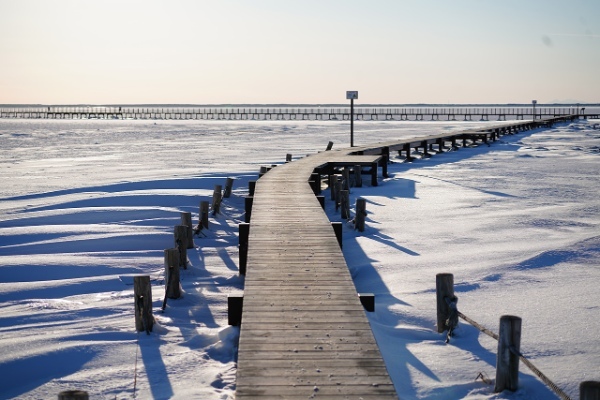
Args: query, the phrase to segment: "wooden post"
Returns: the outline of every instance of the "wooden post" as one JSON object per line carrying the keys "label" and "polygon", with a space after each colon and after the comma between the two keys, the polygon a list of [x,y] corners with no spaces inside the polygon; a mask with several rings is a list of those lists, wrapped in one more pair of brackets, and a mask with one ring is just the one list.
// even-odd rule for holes
{"label": "wooden post", "polygon": [[207,201],[201,201],[200,206],[199,225],[205,229],[209,229],[209,202]]}
{"label": "wooden post", "polygon": [[366,210],[366,200],[362,198],[358,198],[357,197],[356,202],[355,228],[360,232],[363,232],[365,228],[365,221],[367,213]]}
{"label": "wooden post", "polygon": [[309,182],[312,182],[311,186],[315,195],[319,195],[321,192],[321,177],[319,173],[312,173],[310,177]]}
{"label": "wooden post", "polygon": [[292,154],[288,153],[287,155],[286,153],[286,163],[288,163],[292,161]]}
{"label": "wooden post", "polygon": [[600,381],[585,381],[580,383],[580,400],[600,400]]}
{"label": "wooden post", "polygon": [[[169,249],[164,249],[165,283],[165,297],[176,299],[181,296],[180,285],[179,253],[178,248],[173,248]],[[163,311],[166,303],[163,304]]]}
{"label": "wooden post", "polygon": [[358,188],[362,187],[362,167],[359,165],[355,165],[354,168],[354,177],[355,187],[359,187]]}
{"label": "wooden post", "polygon": [[87,392],[78,390],[71,390],[67,391],[63,391],[58,394],[58,400],[89,400],[89,396]]}
{"label": "wooden post", "polygon": [[350,178],[349,167],[345,166],[347,167],[344,167],[342,177],[343,175],[342,186],[342,190],[346,190],[349,191],[350,187]]}
{"label": "wooden post", "polygon": [[336,200],[335,191],[335,183],[337,179],[336,175],[329,175],[329,182],[330,196],[331,200],[335,201]]}
{"label": "wooden post", "polygon": [[253,201],[253,196],[249,196],[245,197],[245,222],[248,223],[250,222],[252,209]]}
{"label": "wooden post", "polygon": [[260,168],[259,175],[259,179],[265,174],[266,174],[268,170],[267,166],[261,166]]}
{"label": "wooden post", "polygon": [[187,270],[187,226],[183,225],[175,225],[174,228],[174,243],[175,247],[179,249],[179,266]]}
{"label": "wooden post", "polygon": [[447,273],[438,273],[436,276],[436,292],[437,314],[437,329],[438,333],[441,333],[448,329],[447,322],[451,311],[445,298],[451,299],[455,298],[454,291],[454,281],[453,274]]}
{"label": "wooden post", "polygon": [[222,186],[220,185],[215,185],[214,192],[213,191],[212,211],[212,215],[215,216],[216,214],[220,214],[220,208],[222,197]]}
{"label": "wooden post", "polygon": [[246,275],[247,266],[248,244],[250,225],[249,223],[241,223],[238,225],[239,233],[239,271],[240,275]]}
{"label": "wooden post", "polygon": [[341,190],[340,193],[341,218],[346,220],[350,219],[350,214],[349,195],[349,191],[347,190]]}
{"label": "wooden post", "polygon": [[371,186],[378,186],[377,177],[377,171],[378,163],[376,162],[371,164]]}
{"label": "wooden post", "polygon": [[334,143],[331,141],[329,141],[327,147],[326,146],[326,151],[330,151],[332,148]]}
{"label": "wooden post", "polygon": [[341,250],[343,247],[342,237],[343,231],[343,227],[342,222],[331,222],[331,225],[333,229],[337,239],[339,245]]}
{"label": "wooden post", "polygon": [[372,293],[358,293],[358,297],[359,297],[361,303],[367,312],[374,312],[375,310],[375,295]]}
{"label": "wooden post", "polygon": [[223,198],[228,198],[231,196],[234,179],[235,178],[228,177],[226,180],[225,190],[223,194]]}
{"label": "wooden post", "polygon": [[248,184],[249,193],[248,195],[252,197],[253,196],[254,196],[255,189],[256,185],[256,181],[249,181]]}
{"label": "wooden post", "polygon": [[335,195],[336,211],[338,210],[340,205],[341,199],[341,194],[340,194],[342,186],[342,182],[341,175],[335,175],[336,179],[335,180]]}
{"label": "wooden post", "polygon": [[236,295],[228,294],[228,324],[234,326],[239,326],[241,325],[243,305],[243,295]]}
{"label": "wooden post", "polygon": [[192,217],[191,213],[189,212],[181,212],[181,225],[183,225],[187,226],[187,240],[186,245],[188,249],[194,248],[193,234]]}
{"label": "wooden post", "polygon": [[145,331],[148,335],[152,330],[154,320],[152,313],[152,297],[150,279],[149,275],[139,275],[134,277],[135,325],[137,331]]}
{"label": "wooden post", "polygon": [[318,195],[316,196],[323,210],[325,210],[325,197],[321,195]]}
{"label": "wooden post", "polygon": [[506,315],[501,317],[500,322],[496,374],[495,392],[500,392],[507,389],[515,392],[518,388],[519,354],[520,350],[521,332],[522,321],[520,317]]}
{"label": "wooden post", "polygon": [[382,170],[382,175],[385,179],[389,177],[388,172],[388,164],[390,156],[390,150],[388,146],[386,146],[382,148],[382,158],[381,162]]}

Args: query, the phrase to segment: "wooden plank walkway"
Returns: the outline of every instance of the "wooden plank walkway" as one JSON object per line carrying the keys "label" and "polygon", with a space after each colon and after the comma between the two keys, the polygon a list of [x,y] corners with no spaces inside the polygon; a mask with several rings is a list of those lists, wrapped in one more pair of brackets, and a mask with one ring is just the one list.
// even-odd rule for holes
{"label": "wooden plank walkway", "polygon": [[390,150],[401,152],[412,147],[423,147],[425,154],[430,145],[438,144],[440,152],[447,140],[455,146],[457,140],[495,140],[501,136],[577,118],[579,116],[565,116],[547,120],[490,126],[483,129],[465,131],[323,152],[272,169],[257,181],[254,194],[248,241],[248,252],[238,357],[236,399],[304,399],[311,398],[340,399],[380,399],[397,397],[353,282],[333,229],[309,182],[314,171],[331,173],[331,166],[367,165],[376,170],[379,162],[384,173]]}
{"label": "wooden plank walkway", "polygon": [[[331,224],[307,181],[314,168],[342,153],[334,151],[316,155],[274,168],[257,181],[255,190],[248,244],[248,256],[239,347],[236,398],[282,399],[337,398],[369,399],[398,398],[376,343]],[[371,163],[379,158],[370,156],[367,161]]]}

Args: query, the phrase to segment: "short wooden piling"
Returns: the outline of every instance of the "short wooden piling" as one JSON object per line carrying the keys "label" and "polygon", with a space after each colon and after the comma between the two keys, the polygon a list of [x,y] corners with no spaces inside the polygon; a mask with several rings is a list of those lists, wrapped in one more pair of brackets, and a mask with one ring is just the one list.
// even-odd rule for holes
{"label": "short wooden piling", "polygon": [[332,148],[334,143],[331,141],[329,141],[327,147],[326,146],[326,151],[330,151]]}
{"label": "short wooden piling", "polygon": [[222,185],[215,185],[213,193],[212,208],[212,215],[215,216],[216,214],[220,214],[220,209],[222,198]]}
{"label": "short wooden piling", "polygon": [[366,200],[362,198],[356,198],[356,203],[355,228],[360,232],[363,232],[365,228],[365,222],[367,213],[366,210]]}
{"label": "short wooden piling", "polygon": [[230,177],[229,176],[226,180],[226,182],[225,189],[223,194],[223,198],[230,198],[232,191],[234,180],[234,178]]}
{"label": "short wooden piling", "polygon": [[288,163],[292,161],[292,154],[288,153],[287,155],[286,153],[286,163]]}
{"label": "short wooden piling", "polygon": [[362,167],[359,165],[355,165],[354,168],[354,181],[355,187],[360,188],[362,187]]}
{"label": "short wooden piling", "polygon": [[70,390],[66,391],[63,391],[58,394],[58,400],[89,400],[89,396],[87,392],[78,390]]}
{"label": "short wooden piling", "polygon": [[228,301],[228,324],[234,326],[239,326],[241,325],[243,305],[243,295],[235,295],[229,294],[227,299]]}
{"label": "short wooden piling", "polygon": [[252,209],[253,201],[253,196],[249,196],[245,197],[245,222],[248,223],[250,222]]}
{"label": "short wooden piling", "polygon": [[188,233],[187,226],[183,225],[175,225],[174,228],[174,243],[175,247],[179,249],[179,266],[187,270],[187,240],[188,242],[187,235]]}
{"label": "short wooden piling", "polygon": [[585,381],[580,383],[580,400],[600,400],[600,381]]}
{"label": "short wooden piling", "polygon": [[310,183],[312,188],[315,195],[320,195],[321,193],[321,178],[319,173],[312,173],[309,180]]}
{"label": "short wooden piling", "polygon": [[519,361],[521,334],[521,329],[522,321],[520,317],[506,315],[501,317],[500,322],[497,358],[495,392],[500,392],[506,389],[513,391],[518,390],[518,381]]}
{"label": "short wooden piling", "polygon": [[344,167],[342,175],[343,176],[342,183],[342,190],[350,191],[350,174],[349,167]]}
{"label": "short wooden piling", "polygon": [[192,217],[191,213],[189,212],[181,212],[180,217],[181,215],[181,225],[183,225],[187,226],[187,238],[186,247],[189,249],[194,248],[193,234]]}
{"label": "short wooden piling", "polygon": [[249,181],[248,184],[248,195],[252,197],[253,196],[254,196],[255,189],[256,185],[256,181]]}
{"label": "short wooden piling", "polygon": [[335,199],[336,211],[338,210],[340,205],[341,199],[341,194],[340,194],[342,187],[342,180],[341,175],[335,175],[334,189],[335,195]]}
{"label": "short wooden piling", "polygon": [[316,197],[320,204],[323,210],[325,210],[325,197],[321,195],[317,195]]}
{"label": "short wooden piling", "polygon": [[335,183],[337,180],[337,179],[336,175],[332,175],[334,174],[328,176],[329,180],[328,180],[330,192],[330,199],[334,201],[335,201],[336,198],[335,193]]}
{"label": "short wooden piling", "polygon": [[150,280],[150,276],[146,275],[139,275],[134,277],[135,320],[136,331],[145,331],[148,335],[152,330],[154,320],[152,313],[152,297]]}
{"label": "short wooden piling", "polygon": [[173,248],[169,249],[164,249],[165,286],[166,296],[171,299],[176,299],[181,296],[180,285],[179,253],[178,248]]}
{"label": "short wooden piling", "polygon": [[382,149],[382,156],[381,163],[382,171],[382,175],[385,179],[389,177],[388,172],[388,166],[390,155],[390,150],[388,146],[384,146]]}
{"label": "short wooden piling", "polygon": [[209,202],[207,201],[201,201],[200,206],[199,224],[205,229],[209,229]]}
{"label": "short wooden piling", "polygon": [[375,310],[375,295],[372,293],[358,293],[358,296],[362,305],[367,312],[374,312]]}
{"label": "short wooden piling", "polygon": [[349,195],[349,191],[347,190],[341,190],[340,193],[340,202],[341,214],[341,218],[347,220],[351,218],[350,213]]}
{"label": "short wooden piling", "polygon": [[259,172],[259,179],[265,174],[269,171],[268,170],[267,166],[261,166]]}
{"label": "short wooden piling", "polygon": [[438,273],[436,276],[436,292],[437,314],[437,329],[438,333],[442,333],[448,329],[447,322],[451,311],[446,298],[451,299],[455,298],[454,291],[454,279],[453,274],[447,273]]}
{"label": "short wooden piling", "polygon": [[342,222],[331,222],[331,225],[333,229],[339,245],[341,250],[343,247],[343,240],[342,242],[343,236],[342,238],[343,232],[343,226]]}
{"label": "short wooden piling", "polygon": [[377,173],[377,171],[378,163],[372,163],[371,166],[371,186],[376,187],[374,186],[378,186]]}
{"label": "short wooden piling", "polygon": [[245,275],[247,267],[248,245],[250,225],[249,223],[241,223],[238,225],[239,233],[239,271],[240,275]]}

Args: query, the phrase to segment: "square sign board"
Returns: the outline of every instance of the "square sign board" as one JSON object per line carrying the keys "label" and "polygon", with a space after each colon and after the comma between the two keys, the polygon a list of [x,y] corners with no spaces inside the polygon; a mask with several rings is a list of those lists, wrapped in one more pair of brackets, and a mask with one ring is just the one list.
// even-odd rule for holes
{"label": "square sign board", "polygon": [[358,99],[358,91],[347,91],[346,93],[346,97],[349,101],[350,100]]}

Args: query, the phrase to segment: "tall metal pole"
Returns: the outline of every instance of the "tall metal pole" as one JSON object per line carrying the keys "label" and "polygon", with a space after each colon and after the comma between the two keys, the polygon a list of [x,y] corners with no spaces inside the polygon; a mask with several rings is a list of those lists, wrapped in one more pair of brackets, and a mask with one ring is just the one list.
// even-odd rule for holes
{"label": "tall metal pole", "polygon": [[354,133],[353,129],[354,121],[354,100],[353,98],[351,99],[350,126],[351,130],[350,131],[351,135],[350,146],[353,147],[354,147]]}

